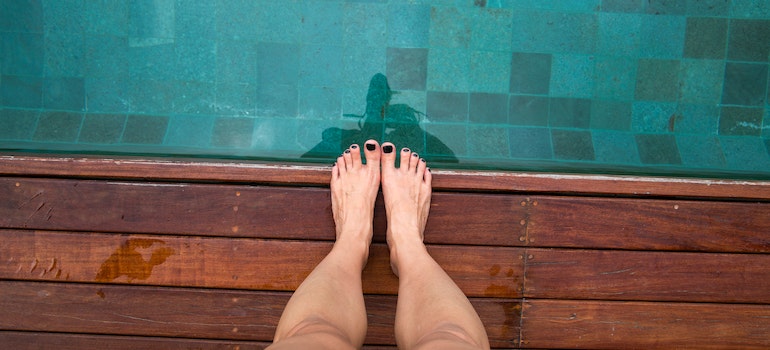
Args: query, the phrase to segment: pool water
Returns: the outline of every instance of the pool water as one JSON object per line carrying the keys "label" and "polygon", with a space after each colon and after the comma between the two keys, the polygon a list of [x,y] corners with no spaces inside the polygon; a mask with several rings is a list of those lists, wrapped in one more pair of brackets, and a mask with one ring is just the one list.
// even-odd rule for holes
{"label": "pool water", "polygon": [[180,0],[116,0],[112,1],[0,0],[0,152],[52,152],[229,158],[330,163],[348,144],[373,138],[411,147],[437,167],[529,171],[637,174],[770,179],[770,94],[768,86],[770,47],[770,2],[759,0],[576,0],[388,0],[330,1],[254,0],[246,1]]}

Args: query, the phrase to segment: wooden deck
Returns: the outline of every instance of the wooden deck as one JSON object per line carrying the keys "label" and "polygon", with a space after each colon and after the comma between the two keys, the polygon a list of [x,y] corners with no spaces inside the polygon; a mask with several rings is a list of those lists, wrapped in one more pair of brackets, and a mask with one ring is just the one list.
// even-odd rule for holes
{"label": "wooden deck", "polygon": [[[329,168],[311,166],[148,159],[114,159],[0,155],[0,345],[10,349],[260,349],[269,344],[282,311],[292,292],[330,249],[334,236],[328,188]],[[430,252],[469,297],[484,322],[493,348],[607,349],[612,348],[770,348],[770,182],[695,180],[628,177],[434,171],[434,195],[425,239]],[[376,204],[374,244],[363,278],[369,323],[367,349],[394,348],[393,324],[398,281],[389,268],[382,200]]]}

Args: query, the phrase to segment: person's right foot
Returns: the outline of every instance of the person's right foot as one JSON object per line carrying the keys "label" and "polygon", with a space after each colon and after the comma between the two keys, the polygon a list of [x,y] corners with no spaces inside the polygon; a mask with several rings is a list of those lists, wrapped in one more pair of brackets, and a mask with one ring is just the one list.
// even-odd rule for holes
{"label": "person's right foot", "polygon": [[397,152],[395,146],[391,143],[387,142],[382,145],[381,167],[382,171],[381,182],[387,218],[387,240],[390,250],[392,271],[397,275],[400,263],[399,254],[409,254],[416,249],[425,249],[423,242],[423,234],[429,213],[431,193],[431,174],[427,167],[426,162],[416,154],[405,148],[400,151],[401,158],[399,168],[395,166]]}

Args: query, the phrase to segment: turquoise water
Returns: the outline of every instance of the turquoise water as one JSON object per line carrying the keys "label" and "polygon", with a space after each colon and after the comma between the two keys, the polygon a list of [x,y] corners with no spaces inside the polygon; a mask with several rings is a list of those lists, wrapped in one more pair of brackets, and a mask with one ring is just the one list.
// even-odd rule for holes
{"label": "turquoise water", "polygon": [[304,1],[274,0],[219,1],[207,0],[0,0],[0,151],[60,152],[233,158],[330,163],[348,144],[374,138],[413,148],[430,161],[433,167],[569,172],[671,175],[770,179],[770,113],[768,79],[770,48],[770,1],[728,0],[563,0],[435,0]]}

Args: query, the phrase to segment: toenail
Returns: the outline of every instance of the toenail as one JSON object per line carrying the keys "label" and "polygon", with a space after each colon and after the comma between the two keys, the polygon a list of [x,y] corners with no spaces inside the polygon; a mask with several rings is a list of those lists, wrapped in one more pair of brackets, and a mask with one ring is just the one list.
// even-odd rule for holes
{"label": "toenail", "polygon": [[347,149],[343,152],[347,154],[351,152],[350,149]]}
{"label": "toenail", "polygon": [[417,153],[413,153],[412,156],[414,157],[418,157],[418,154]]}
{"label": "toenail", "polygon": [[426,161],[424,158],[422,158],[419,160],[423,163],[427,162]]}
{"label": "toenail", "polygon": [[377,147],[373,144],[366,144],[366,149],[370,151],[374,151],[376,148]]}
{"label": "toenail", "polygon": [[356,145],[351,145],[350,149],[351,148],[352,149],[356,149],[359,147]]}
{"label": "toenail", "polygon": [[411,150],[408,148],[404,148],[403,147],[402,152],[408,152]]}
{"label": "toenail", "polygon": [[383,145],[383,152],[386,153],[391,153],[393,150],[393,146],[389,145],[385,145],[384,147]]}

